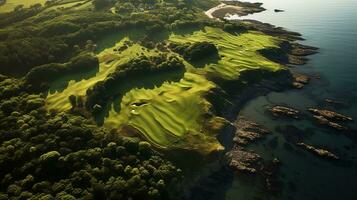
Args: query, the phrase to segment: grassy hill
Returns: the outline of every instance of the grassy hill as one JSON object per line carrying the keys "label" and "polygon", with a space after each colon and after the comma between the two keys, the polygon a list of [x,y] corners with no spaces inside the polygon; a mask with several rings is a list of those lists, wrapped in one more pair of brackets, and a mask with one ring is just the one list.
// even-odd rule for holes
{"label": "grassy hill", "polygon": [[[132,78],[126,83],[111,89],[114,94],[121,93],[107,102],[108,111],[101,114],[104,127],[111,129],[117,129],[124,133],[141,137],[158,147],[164,149],[189,149],[204,153],[208,153],[222,148],[216,138],[217,131],[224,125],[223,121],[215,116],[211,111],[212,104],[204,97],[218,86],[208,78],[212,76],[228,80],[239,80],[243,71],[256,70],[261,70],[274,72],[283,69],[281,65],[273,62],[259,54],[258,51],[265,48],[276,47],[280,43],[280,39],[257,32],[248,32],[240,34],[233,34],[226,32],[219,28],[207,27],[191,34],[181,35],[172,33],[166,42],[170,43],[183,44],[205,41],[213,43],[218,48],[219,60],[215,63],[206,63],[204,67],[200,68],[189,62],[175,52],[169,53],[180,57],[186,66],[186,73],[180,75],[175,72],[159,74],[141,77],[136,80]],[[100,62],[100,70],[92,77],[77,81],[70,81],[64,90],[52,92],[51,88],[46,101],[48,109],[54,109],[60,111],[67,111],[71,109],[71,105],[68,99],[71,95],[85,96],[87,90],[98,82],[103,80],[114,71],[116,66],[129,61],[140,55],[155,55],[162,51],[155,48],[150,50],[133,41],[133,45],[121,52],[114,51],[130,40],[125,37],[113,47],[105,49],[97,55]],[[165,80],[157,85],[154,81],[160,78]],[[176,81],[170,81],[169,76],[176,76]]]}

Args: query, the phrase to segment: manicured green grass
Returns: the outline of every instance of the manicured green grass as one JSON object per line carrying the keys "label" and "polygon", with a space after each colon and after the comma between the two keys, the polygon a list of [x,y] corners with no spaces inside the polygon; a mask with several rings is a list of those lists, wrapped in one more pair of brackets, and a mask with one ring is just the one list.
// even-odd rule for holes
{"label": "manicured green grass", "polygon": [[[212,126],[212,123],[220,122],[210,117],[205,120],[204,116],[212,105],[202,96],[216,86],[213,82],[208,81],[204,76],[194,73],[186,72],[183,78],[178,82],[166,82],[160,86],[153,89],[137,88],[131,88],[123,97],[113,104],[113,108],[104,121],[104,127],[111,129],[116,129],[124,127],[130,127],[140,132],[141,136],[146,139],[159,148],[175,148],[195,150],[199,152],[206,153],[222,148],[215,137],[214,130],[210,130],[206,127]],[[71,108],[68,98],[71,95],[80,95],[84,96],[87,89],[91,87],[97,82],[103,80],[108,74],[112,72],[117,65],[127,62],[142,52],[147,55],[158,53],[154,50],[149,50],[137,44],[134,45],[119,54],[112,51],[121,45],[129,38],[125,38],[114,47],[106,49],[97,55],[100,61],[100,69],[93,77],[79,81],[70,81],[67,88],[59,92],[50,92],[47,98],[46,102],[48,109],[55,109],[59,111],[65,111]],[[195,71],[193,67],[189,64],[185,62],[189,71]],[[115,111],[114,106],[120,105],[121,110]]]}
{"label": "manicured green grass", "polygon": [[84,0],[82,1],[77,1],[65,3],[57,5],[51,6],[45,9],[44,11],[49,11],[59,9],[67,9],[69,8],[74,10],[78,10],[83,9],[87,7],[92,4],[88,1]]}
{"label": "manicured green grass", "polygon": [[161,148],[175,148],[195,150],[202,153],[206,153],[222,148],[216,139],[214,134],[211,134],[212,130],[208,131],[204,128],[208,124],[203,116],[207,113],[211,105],[203,96],[203,95],[216,86],[215,84],[207,80],[204,76],[187,72],[179,82],[166,82],[160,87],[153,89],[136,88],[125,94],[121,101],[116,103],[121,104],[121,109],[119,113],[112,109],[105,121],[104,126],[111,128],[115,128],[123,125],[132,127],[139,131],[150,142]]}
{"label": "manicured green grass", "polygon": [[238,80],[242,71],[252,69],[263,69],[271,71],[276,71],[282,69],[282,66],[269,60],[257,52],[258,50],[270,47],[277,47],[280,40],[271,36],[256,32],[250,32],[237,35],[233,35],[218,28],[206,27],[204,30],[195,32],[191,35],[178,35],[172,34],[169,39],[170,41],[178,43],[194,42],[207,41],[215,44],[219,51],[221,58],[217,63],[213,63],[206,65],[204,69],[208,72],[220,77],[230,80]]}
{"label": "manicured green grass", "polygon": [[16,6],[20,5],[24,5],[25,9],[26,8],[30,6],[38,3],[43,4],[47,1],[45,0],[6,0],[6,3],[4,5],[0,6],[0,13],[6,12],[10,12],[13,11]]}

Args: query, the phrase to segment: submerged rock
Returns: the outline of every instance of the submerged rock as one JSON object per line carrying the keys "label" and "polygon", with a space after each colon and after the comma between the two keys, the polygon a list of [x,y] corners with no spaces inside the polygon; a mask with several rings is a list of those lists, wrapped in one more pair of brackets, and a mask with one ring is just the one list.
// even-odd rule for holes
{"label": "submerged rock", "polygon": [[309,111],[315,115],[318,115],[323,117],[327,119],[327,120],[340,121],[352,121],[354,120],[350,117],[336,112],[330,110],[322,109],[310,108]]}
{"label": "submerged rock", "polygon": [[273,160],[266,162],[262,165],[261,172],[261,173],[265,180],[265,186],[266,190],[274,194],[281,192],[283,184],[283,182],[279,179],[278,175],[277,177],[281,165],[281,161],[277,158],[274,158]]}
{"label": "submerged rock", "polygon": [[326,97],[325,102],[334,106],[348,107],[348,103],[333,99],[327,98]]}
{"label": "submerged rock", "polygon": [[304,130],[300,129],[293,125],[286,125],[284,126],[278,126],[276,127],[276,131],[281,134],[288,143],[296,143],[301,141],[306,137],[305,132]]}
{"label": "submerged rock", "polygon": [[282,106],[278,106],[280,105],[276,106],[267,109],[274,115],[272,116],[279,117],[288,117],[298,119],[301,112],[293,108]]}
{"label": "submerged rock", "polygon": [[338,156],[333,153],[330,152],[330,151],[323,149],[314,147],[314,146],[306,144],[302,142],[296,144],[301,147],[310,152],[311,152],[320,157],[336,160],[340,159],[339,158]]}
{"label": "submerged rock", "polygon": [[262,159],[259,155],[254,152],[250,151],[247,151],[241,148],[236,148],[227,153],[227,155],[230,161],[229,162],[229,166],[233,169],[239,172],[246,173],[256,173],[259,168]]}
{"label": "submerged rock", "polygon": [[241,145],[246,145],[259,139],[270,133],[264,126],[258,124],[243,118],[239,118],[241,119],[236,120],[234,124],[234,125],[237,129],[236,128],[235,136],[233,139],[236,144]]}

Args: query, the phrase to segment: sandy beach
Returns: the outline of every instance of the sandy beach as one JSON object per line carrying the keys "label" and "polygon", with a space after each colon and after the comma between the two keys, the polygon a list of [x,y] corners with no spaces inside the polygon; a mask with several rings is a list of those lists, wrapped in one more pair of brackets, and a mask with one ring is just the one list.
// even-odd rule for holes
{"label": "sandy beach", "polygon": [[224,3],[221,3],[221,4],[206,11],[205,14],[210,18],[217,18],[213,16],[214,13],[218,11],[223,11],[229,13],[234,12],[238,12],[243,10],[243,8],[239,6],[228,5]]}

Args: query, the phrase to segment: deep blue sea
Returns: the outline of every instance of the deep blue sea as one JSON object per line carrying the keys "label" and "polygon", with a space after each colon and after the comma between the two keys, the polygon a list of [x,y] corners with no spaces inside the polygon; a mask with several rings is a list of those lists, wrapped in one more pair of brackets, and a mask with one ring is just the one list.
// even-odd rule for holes
{"label": "deep blue sea", "polygon": [[[279,178],[283,183],[282,193],[276,196],[263,192],[262,186],[259,180],[242,178],[237,176],[226,185],[224,195],[216,198],[230,200],[276,199],[283,200],[293,199],[300,200],[357,200],[357,142],[350,139],[344,135],[326,128],[319,127],[309,119],[299,120],[281,120],[273,118],[265,112],[267,106],[278,104],[291,106],[299,109],[304,112],[310,107],[328,108],[350,116],[357,120],[357,0],[260,0],[268,11],[243,17],[247,19],[253,19],[283,27],[289,30],[301,33],[305,39],[304,44],[319,47],[321,52],[309,57],[310,61],[305,66],[292,66],[293,71],[321,77],[320,79],[313,78],[310,84],[302,90],[292,90],[280,93],[273,92],[266,96],[257,98],[250,102],[241,110],[240,115],[250,119],[268,127],[274,133],[263,141],[250,147],[267,159],[278,157],[282,162]],[[341,156],[343,161],[335,163],[318,158],[294,146],[291,150],[286,148],[287,138],[276,131],[277,127],[285,127],[293,124],[301,132],[307,132],[311,135],[303,140],[307,143],[326,148]],[[331,107],[324,102],[325,97],[347,102],[350,106],[339,108]],[[275,13],[273,9],[282,9],[286,12]],[[349,124],[352,128],[356,128],[356,122]],[[351,134],[357,134],[356,132],[351,131]],[[276,145],[272,146],[273,141]]]}

